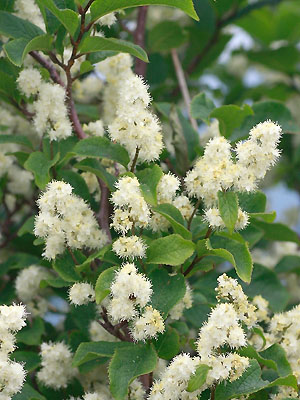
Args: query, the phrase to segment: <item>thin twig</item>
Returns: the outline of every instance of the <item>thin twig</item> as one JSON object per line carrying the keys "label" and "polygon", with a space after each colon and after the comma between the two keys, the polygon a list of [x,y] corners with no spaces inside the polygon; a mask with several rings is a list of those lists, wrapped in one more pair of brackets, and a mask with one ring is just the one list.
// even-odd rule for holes
{"label": "thin twig", "polygon": [[75,265],[79,265],[79,263],[76,258],[70,247],[67,247],[67,249],[69,253],[70,254],[72,259],[75,264]]}
{"label": "thin twig", "polygon": [[[143,6],[138,9],[137,26],[134,35],[134,43],[138,45],[143,48],[145,47],[145,32],[148,6]],[[143,61],[137,58],[135,64],[135,73],[138,75],[145,76],[146,72],[147,64]]]}
{"label": "thin twig", "polygon": [[130,172],[134,173],[135,168],[138,158],[140,150],[139,146],[138,148],[137,146],[135,154],[131,167]]}
{"label": "thin twig", "polygon": [[201,199],[198,199],[198,200],[190,217],[188,221],[187,229],[190,230],[192,222],[193,219],[201,203]]}
{"label": "thin twig", "polygon": [[[205,256],[206,255],[199,257],[196,255],[194,259],[190,265],[187,269],[183,274],[185,276],[187,276],[193,269],[196,264],[202,260]],[[205,239],[209,238],[212,232],[212,229],[210,228],[209,227],[206,233],[205,238]]]}
{"label": "thin twig", "polygon": [[62,86],[62,87],[66,87],[65,86],[58,72],[53,64],[46,59],[36,51],[31,51],[30,54],[37,62],[49,71],[51,79],[56,83]]}
{"label": "thin twig", "polygon": [[198,129],[197,123],[195,119],[191,116],[190,110],[190,106],[191,100],[187,84],[182,66],[177,53],[176,49],[172,49],[171,52],[173,62],[180,89],[183,97],[192,127],[197,131]]}

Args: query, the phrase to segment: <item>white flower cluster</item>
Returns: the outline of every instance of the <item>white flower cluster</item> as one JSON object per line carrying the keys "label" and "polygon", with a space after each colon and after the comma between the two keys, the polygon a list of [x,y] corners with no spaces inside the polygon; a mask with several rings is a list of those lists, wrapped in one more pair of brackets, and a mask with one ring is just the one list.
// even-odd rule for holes
{"label": "white flower cluster", "polygon": [[32,265],[20,271],[18,275],[15,282],[16,293],[18,298],[25,303],[27,308],[31,314],[35,315],[41,315],[45,314],[48,308],[48,304],[47,300],[43,296],[43,289],[40,288],[40,281],[48,279],[52,277],[50,271],[43,267],[35,265]]}
{"label": "white flower cluster", "polygon": [[87,124],[84,124],[83,126],[83,130],[89,135],[94,136],[98,136],[102,137],[104,134],[104,128],[102,120],[98,120],[96,121],[92,121]]}
{"label": "white flower cluster", "polygon": [[300,325],[300,305],[298,305],[290,310],[284,313],[276,314],[272,317],[269,325],[268,332],[265,336],[268,344],[279,343],[284,349],[294,374],[297,379],[299,385],[300,383],[300,343],[299,339]]}
{"label": "white flower cluster", "polygon": [[218,277],[218,285],[216,289],[218,294],[217,296],[218,300],[224,300],[229,302],[233,304],[234,309],[237,314],[237,318],[244,323],[247,327],[251,328],[257,321],[256,307],[248,301],[247,297],[244,293],[242,288],[235,279],[229,277],[225,274]]}
{"label": "white flower cluster", "polygon": [[[192,196],[203,199],[206,209],[205,214],[205,218],[211,227],[216,228],[224,228],[224,224],[216,207],[218,199],[217,195],[218,191],[234,190],[242,192],[245,191],[250,192],[256,190],[258,181],[262,179],[270,168],[278,159],[280,152],[277,148],[282,132],[280,126],[270,121],[266,121],[257,125],[250,131],[249,138],[245,141],[239,142],[234,150],[236,154],[236,162],[233,161],[231,144],[223,137],[215,137],[208,142],[205,148],[204,155],[197,162],[192,170],[188,172],[185,181],[188,193]],[[243,210],[239,209],[237,222],[235,228],[237,230],[243,229],[248,223],[248,216]]]}
{"label": "white flower cluster", "polygon": [[[234,381],[240,377],[249,365],[249,359],[234,352],[230,352],[224,353],[219,350],[226,345],[232,349],[237,349],[247,344],[246,335],[241,324],[247,321],[239,302],[243,298],[246,302],[246,306],[251,310],[247,297],[242,293],[240,293],[241,288],[236,281],[224,275],[220,278],[218,291],[219,295],[219,299],[228,300],[233,303],[220,303],[212,310],[207,322],[205,322],[199,332],[199,337],[197,341],[197,357],[192,358],[187,354],[182,354],[174,358],[172,362],[161,375],[160,380],[156,381],[152,387],[149,400],[178,400],[182,399],[191,400],[196,400],[201,392],[211,386],[224,380]],[[189,380],[196,371],[197,367],[203,363],[211,367],[208,372],[205,384],[197,390],[191,393],[186,391]],[[227,290],[231,287],[232,291],[228,294]],[[233,299],[229,296],[233,293]]]}
{"label": "white flower cluster", "polygon": [[123,145],[127,150],[132,160],[137,150],[139,151],[138,158],[139,162],[152,161],[158,159],[163,147],[161,128],[158,119],[148,108],[151,102],[151,98],[148,92],[148,87],[144,82],[142,78],[135,75],[123,81],[119,93],[117,111],[117,115],[113,122],[108,126],[110,138],[115,141]]}
{"label": "white flower cluster", "polygon": [[234,350],[246,345],[246,335],[241,325],[233,304],[223,303],[217,305],[212,311],[207,322],[200,330],[197,345],[197,349],[202,363],[208,365],[212,368],[208,373],[206,383],[207,387],[217,382],[228,379],[232,381],[239,378],[248,366],[249,362],[248,358],[242,357],[235,353],[222,354],[218,354],[217,350],[226,344]]}
{"label": "white flower cluster", "polygon": [[121,233],[123,236],[119,237],[113,244],[113,249],[118,256],[128,258],[140,257],[141,259],[145,254],[146,246],[142,239],[134,235],[128,237],[124,235],[134,227],[144,228],[148,225],[150,218],[150,211],[148,206],[142,195],[139,183],[136,177],[125,176],[119,179],[116,185],[117,190],[112,195],[111,200],[114,205],[114,210],[113,221],[111,225],[116,231]]}
{"label": "white flower cluster", "polygon": [[119,91],[124,82],[133,75],[131,68],[133,63],[132,59],[130,55],[125,53],[120,53],[114,57],[110,57],[96,65],[96,71],[101,74],[105,76],[107,83],[103,93],[103,118],[106,125],[111,124],[116,117],[116,114],[118,102]]}
{"label": "white flower cluster", "polygon": [[80,305],[85,305],[95,300],[95,293],[94,289],[92,285],[86,282],[82,282],[80,283],[74,283],[71,288],[70,286],[69,293],[69,298],[71,303],[77,306]]}
{"label": "white flower cluster", "polygon": [[49,259],[53,259],[58,255],[63,253],[66,246],[75,249],[80,249],[86,247],[93,249],[100,248],[106,244],[108,240],[107,236],[104,231],[100,230],[94,215],[92,211],[83,199],[73,194],[71,185],[62,181],[52,181],[47,186],[46,190],[37,201],[40,211],[35,220],[35,226],[34,231],[35,235],[45,239],[46,243],[45,249],[43,256]]}
{"label": "white flower cluster", "polygon": [[146,305],[150,302],[152,293],[151,282],[143,274],[139,274],[134,264],[126,263],[121,269],[117,271],[115,278],[111,286],[111,300],[108,306],[108,313],[114,323],[126,320],[132,322],[131,335],[137,341],[153,337],[165,330],[163,319],[158,310]]}
{"label": "white flower cluster", "polygon": [[192,357],[188,354],[183,353],[175,357],[170,364],[161,375],[159,380],[158,380],[153,384],[148,400],[179,400],[183,399],[188,400],[196,400],[200,392],[197,390],[191,393],[186,391],[189,380],[194,373],[195,373],[200,361],[199,357]]}
{"label": "white flower cluster", "polygon": [[[193,211],[193,207],[190,202],[187,196],[183,195],[176,196],[176,192],[178,191],[180,186],[180,182],[178,178],[169,172],[168,174],[163,174],[157,186],[157,203],[160,204],[168,203],[173,205],[178,208],[181,213],[185,219],[189,219]],[[151,229],[155,232],[160,231],[167,231],[171,224],[161,215],[159,213],[153,212],[151,217],[150,224]]]}
{"label": "white flower cluster", "polygon": [[186,291],[184,297],[170,310],[169,315],[170,318],[176,320],[180,319],[185,309],[189,309],[192,307],[193,301],[192,294],[192,290],[187,282],[186,283]]}
{"label": "white flower cluster", "polygon": [[72,367],[72,358],[73,356],[70,350],[66,344],[62,342],[54,343],[48,342],[50,343],[42,343],[40,355],[41,355],[41,362],[42,368],[38,371],[37,376],[38,380],[44,385],[51,388],[55,389],[66,388],[69,383],[76,374],[77,370]]}
{"label": "white flower cluster", "polygon": [[22,364],[10,360],[9,356],[15,349],[15,334],[26,325],[25,320],[26,316],[25,307],[22,305],[12,305],[10,306],[4,305],[0,307],[0,390],[0,400],[9,400],[17,393],[21,390],[26,374]]}
{"label": "white flower cluster", "polygon": [[68,116],[68,111],[65,103],[66,97],[66,93],[64,88],[57,84],[48,83],[43,81],[41,76],[38,70],[33,68],[28,68],[21,71],[17,80],[20,90],[27,96],[36,95],[37,99],[33,104],[35,115],[33,121],[36,130],[41,137],[47,131],[51,140],[58,140],[65,139],[72,135],[72,126]]}

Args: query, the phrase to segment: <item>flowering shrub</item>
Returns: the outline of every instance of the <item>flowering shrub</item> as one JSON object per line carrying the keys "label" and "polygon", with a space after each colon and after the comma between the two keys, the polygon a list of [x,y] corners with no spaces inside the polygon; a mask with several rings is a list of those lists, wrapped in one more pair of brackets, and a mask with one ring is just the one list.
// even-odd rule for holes
{"label": "flowering shrub", "polygon": [[[203,6],[188,0],[13,0],[0,3],[1,56],[0,61],[1,122],[0,127],[1,264],[0,323],[0,400],[109,400],[162,400],[297,399],[300,380],[300,298],[292,298],[288,292],[297,279],[292,273],[299,273],[298,235],[287,226],[275,221],[275,212],[266,212],[266,196],[259,188],[268,172],[278,162],[286,134],[296,129],[288,110],[257,105],[224,105],[219,107],[203,92],[197,94],[197,84],[188,88],[186,72],[196,77],[199,64],[218,40],[223,25],[262,6],[254,2],[216,1]],[[203,26],[197,21],[206,18],[205,6],[219,22],[205,44],[192,49]],[[271,265],[263,266],[268,253],[267,242],[276,241],[271,248]],[[151,14],[153,5],[172,6],[167,12],[163,6]],[[162,65],[172,69],[165,77]],[[149,47],[150,64],[146,53],[144,47]],[[214,64],[215,56],[205,65]],[[190,90],[196,93],[191,102]]]}

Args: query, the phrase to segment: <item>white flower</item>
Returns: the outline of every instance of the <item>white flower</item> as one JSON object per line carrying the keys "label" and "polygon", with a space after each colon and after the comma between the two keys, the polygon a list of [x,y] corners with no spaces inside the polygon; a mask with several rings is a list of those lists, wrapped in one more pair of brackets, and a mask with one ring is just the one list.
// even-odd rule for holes
{"label": "white flower", "polygon": [[31,67],[30,68],[26,68],[21,71],[17,80],[18,85],[21,91],[28,97],[37,94],[39,90],[42,83],[42,78],[40,73],[39,70]]}
{"label": "white flower", "polygon": [[183,313],[184,309],[188,309],[192,307],[193,300],[192,295],[192,291],[188,283],[186,281],[186,291],[184,297],[170,310],[169,315],[170,318],[176,320],[180,319]]}
{"label": "white flower", "polygon": [[41,348],[40,354],[42,359],[41,363],[42,367],[38,372],[37,375],[38,380],[48,387],[55,389],[65,388],[71,380],[76,374],[76,370],[72,366],[72,358],[73,356],[67,345],[62,342],[54,343],[42,343]]}
{"label": "white flower", "polygon": [[98,136],[102,137],[104,134],[104,128],[102,120],[96,120],[98,121],[93,121],[83,125],[83,129],[86,133],[91,135],[94,136]]}
{"label": "white flower", "polygon": [[21,329],[26,325],[25,319],[26,317],[26,313],[25,306],[21,304],[19,305],[15,305],[15,304],[11,306],[5,305],[0,306],[0,325],[6,329],[13,332],[19,331]]}
{"label": "white flower", "polygon": [[80,249],[86,247],[94,249],[103,247],[108,241],[107,236],[103,230],[100,230],[94,214],[84,200],[72,194],[72,186],[62,181],[52,181],[47,186],[46,190],[37,201],[40,211],[35,220],[35,227],[34,231],[35,235],[44,238],[46,242],[44,256],[49,259],[55,258],[59,254],[63,254],[66,245],[71,248]]}
{"label": "white flower", "polygon": [[134,258],[144,258],[145,256],[146,249],[146,245],[142,239],[136,236],[131,236],[127,237],[125,236],[121,236],[113,243],[112,248],[115,253],[120,257],[133,259]]}
{"label": "white flower", "polygon": [[20,271],[17,277],[15,282],[16,292],[19,299],[26,303],[33,299],[40,291],[40,282],[51,277],[51,273],[46,268],[36,265],[32,265]]}
{"label": "white flower", "polygon": [[139,274],[134,264],[127,263],[119,270],[116,273],[115,279],[111,286],[111,293],[112,299],[109,305],[108,310],[109,314],[114,321],[130,320],[137,316],[137,306],[144,307],[150,300],[152,293],[151,283],[143,274]]}
{"label": "white flower", "polygon": [[99,19],[98,22],[101,24],[99,25],[104,25],[109,27],[115,23],[116,21],[117,20],[114,12],[107,14]]}
{"label": "white flower", "polygon": [[163,319],[159,311],[155,309],[151,306],[146,306],[144,313],[133,321],[133,327],[131,331],[132,337],[133,335],[134,340],[139,341],[144,340],[151,338],[156,337],[158,333],[162,333],[165,328],[164,324]]}
{"label": "white flower", "polygon": [[71,303],[75,305],[83,305],[95,300],[95,293],[94,289],[91,284],[87,283],[83,282],[85,283],[74,283],[72,287],[70,287],[69,292],[69,298]]}

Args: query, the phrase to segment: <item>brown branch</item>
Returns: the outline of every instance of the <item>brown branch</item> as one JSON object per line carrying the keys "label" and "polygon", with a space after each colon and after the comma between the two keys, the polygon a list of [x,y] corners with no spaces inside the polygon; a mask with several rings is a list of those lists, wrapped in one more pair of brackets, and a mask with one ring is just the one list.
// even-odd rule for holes
{"label": "brown branch", "polygon": [[[137,26],[134,35],[134,43],[138,45],[143,48],[145,47],[145,32],[146,22],[147,16],[148,6],[141,6],[138,11]],[[143,61],[137,58],[135,64],[135,73],[138,75],[145,76],[146,72],[147,64]]]}
{"label": "brown branch", "polygon": [[101,191],[100,208],[97,217],[101,227],[106,233],[108,237],[110,242],[112,241],[111,236],[109,224],[109,190],[105,183],[99,178],[97,178]]}
{"label": "brown branch", "polygon": [[[203,259],[206,255],[199,257],[196,255],[194,259],[190,265],[187,269],[183,274],[185,276],[187,276],[193,269],[195,265]],[[209,238],[212,232],[212,229],[210,228],[209,227],[206,233],[205,238],[205,239]]]}
{"label": "brown branch", "polygon": [[62,86],[62,87],[66,87],[65,86],[58,72],[53,64],[46,59],[36,51],[31,51],[30,54],[37,62],[49,71],[51,79],[56,83]]}
{"label": "brown branch", "polygon": [[134,173],[135,167],[138,159],[139,151],[140,153],[140,148],[138,147],[137,146],[135,154],[131,167],[130,172]]}
{"label": "brown branch", "polygon": [[188,221],[187,229],[190,230],[192,222],[193,219],[201,203],[201,199],[198,199],[198,200],[190,217]]}
{"label": "brown branch", "polygon": [[173,62],[177,78],[179,85],[185,104],[189,117],[189,119],[193,128],[197,131],[198,129],[197,123],[195,119],[191,117],[190,106],[191,100],[187,84],[182,66],[177,53],[176,49],[172,49],[171,52]]}

